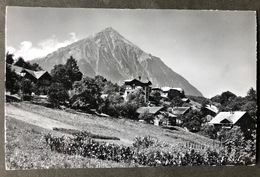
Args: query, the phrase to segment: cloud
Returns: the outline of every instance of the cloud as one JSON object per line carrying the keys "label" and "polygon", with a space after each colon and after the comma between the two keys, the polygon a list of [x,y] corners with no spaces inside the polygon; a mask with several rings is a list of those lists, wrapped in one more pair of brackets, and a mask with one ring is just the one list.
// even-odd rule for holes
{"label": "cloud", "polygon": [[7,46],[7,51],[10,53],[14,54],[14,56],[15,58],[22,57],[26,60],[30,60],[36,58],[44,57],[50,53],[51,53],[62,47],[64,47],[74,42],[78,41],[78,38],[77,38],[75,33],[73,32],[72,32],[68,34],[70,39],[60,42],[55,35],[51,36],[51,37],[41,41],[34,46],[31,41],[25,41],[21,42],[21,43],[18,49],[17,49],[12,46]]}

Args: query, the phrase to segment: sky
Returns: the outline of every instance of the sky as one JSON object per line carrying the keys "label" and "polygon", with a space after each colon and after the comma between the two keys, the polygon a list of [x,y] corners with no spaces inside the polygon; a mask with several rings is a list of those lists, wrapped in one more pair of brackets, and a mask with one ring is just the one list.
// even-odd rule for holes
{"label": "sky", "polygon": [[166,65],[189,81],[194,86],[206,97],[210,98],[225,91],[230,91],[234,93],[238,96],[245,96],[248,90],[252,87],[256,90],[256,14],[252,11],[214,11],[192,10],[181,10],[139,9],[135,10],[125,9],[99,9],[65,8],[15,7],[8,7],[6,21],[6,52],[13,53],[17,59],[20,55],[26,60],[42,57],[60,48],[99,32],[107,27],[111,27],[120,33],[120,34],[147,53],[160,58]]}

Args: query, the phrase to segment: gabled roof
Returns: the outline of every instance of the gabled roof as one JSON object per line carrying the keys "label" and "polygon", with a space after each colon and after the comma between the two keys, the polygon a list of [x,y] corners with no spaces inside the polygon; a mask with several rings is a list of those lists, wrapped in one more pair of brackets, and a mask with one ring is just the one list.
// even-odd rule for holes
{"label": "gabled roof", "polygon": [[190,108],[191,107],[173,107],[172,112],[173,110],[173,114],[178,115],[182,115],[186,113]]}
{"label": "gabled roof", "polygon": [[24,67],[14,66],[16,65],[11,65],[12,69],[14,69],[17,74],[20,74],[24,72],[28,73],[32,76],[38,80],[40,78],[46,73],[50,74],[47,72],[49,71],[35,71],[23,68]]}
{"label": "gabled roof", "polygon": [[140,114],[143,113],[147,112],[151,114],[155,114],[163,108],[164,107],[141,107],[137,109],[136,112]]}
{"label": "gabled roof", "polygon": [[22,73],[23,72],[27,72],[28,73],[38,80],[40,78],[46,73],[50,74],[46,71],[34,71],[27,69],[23,69]]}
{"label": "gabled roof", "polygon": [[39,79],[41,77],[46,73],[49,73],[46,71],[34,71],[34,73],[37,79]]}
{"label": "gabled roof", "polygon": [[234,124],[242,117],[245,116],[243,115],[247,113],[244,111],[236,111],[234,112],[221,112],[214,117],[209,123],[214,124],[219,124],[225,119]]}
{"label": "gabled roof", "polygon": [[212,105],[206,105],[205,108],[215,113],[218,113],[218,108],[216,106]]}

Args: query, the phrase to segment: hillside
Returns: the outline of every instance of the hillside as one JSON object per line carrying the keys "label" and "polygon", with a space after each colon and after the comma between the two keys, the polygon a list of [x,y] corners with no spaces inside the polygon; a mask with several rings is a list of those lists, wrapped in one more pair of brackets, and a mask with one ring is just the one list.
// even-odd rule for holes
{"label": "hillside", "polygon": [[78,61],[79,68],[83,74],[92,77],[96,75],[101,75],[115,83],[122,84],[124,80],[131,78],[138,78],[139,75],[143,78],[149,78],[154,86],[165,86],[182,87],[187,95],[202,96],[202,93],[193,86],[184,78],[165,65],[161,59],[145,52],[141,49],[126,39],[112,28],[107,28],[102,31],[86,38],[59,49],[43,58],[33,60],[32,62],[36,62],[45,70],[49,71],[57,64],[64,64],[69,57],[72,56]]}
{"label": "hillside", "polygon": [[[80,113],[72,113],[61,110],[52,109],[24,102],[22,103],[6,103],[6,160],[8,168],[21,169],[44,168],[70,168],[103,167],[126,167],[133,166],[133,164],[117,163],[104,160],[93,159],[56,153],[50,150],[46,145],[43,136],[50,133],[56,136],[61,136],[65,133],[53,130],[54,127],[73,129],[90,132],[97,135],[104,136],[112,136],[117,137],[121,140],[95,140],[118,144],[119,145],[131,146],[137,137],[149,136],[156,140],[171,145],[168,147],[160,147],[160,150],[172,150],[172,148],[178,149],[182,146],[190,145],[194,148],[195,146],[213,149],[214,145],[213,141],[205,137],[188,132],[180,128],[168,129],[125,119],[119,119],[100,117],[92,115]],[[184,151],[183,147],[180,149]]]}

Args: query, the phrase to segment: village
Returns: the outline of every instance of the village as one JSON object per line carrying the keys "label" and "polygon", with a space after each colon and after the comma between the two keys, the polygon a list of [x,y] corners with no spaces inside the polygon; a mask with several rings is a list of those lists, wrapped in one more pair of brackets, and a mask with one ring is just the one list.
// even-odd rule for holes
{"label": "village", "polygon": [[[183,89],[169,86],[162,87],[154,86],[150,80],[141,77],[125,80],[120,86],[99,75],[92,78],[82,74],[75,59],[71,56],[65,64],[55,65],[50,73],[42,69],[38,64],[26,62],[21,58],[15,61],[12,54],[7,53],[6,68],[6,102],[7,142],[7,168],[14,169],[49,168],[49,165],[58,166],[53,161],[52,155],[48,155],[48,160],[42,160],[42,148],[48,154],[56,153],[65,155],[58,158],[73,158],[73,160],[60,160],[65,164],[63,168],[67,168],[67,162],[72,167],[76,167],[75,162],[80,157],[82,161],[77,167],[85,167],[85,158],[101,160],[102,167],[116,167],[120,166],[129,167],[138,165],[147,166],[174,166],[197,165],[249,165],[255,163],[256,119],[256,92],[252,87],[244,98],[227,91],[210,99],[187,95]],[[37,156],[28,160],[28,154],[32,151],[37,152]],[[24,152],[19,149],[10,147],[16,147],[17,142],[24,145],[18,145]],[[35,139],[36,142],[31,142],[27,139]],[[46,164],[39,166],[39,162]],[[98,166],[94,160],[93,165]],[[18,151],[23,153],[13,153]],[[18,158],[23,160],[14,160]]]}
{"label": "village", "polygon": [[[198,132],[203,128],[200,127],[209,126],[213,127],[216,131],[214,136],[216,139],[217,132],[223,129],[229,130],[234,126],[238,126],[243,130],[251,129],[255,122],[253,118],[249,115],[247,111],[235,110],[228,108],[227,111],[219,111],[220,103],[211,101],[205,99],[200,103],[191,99],[185,95],[185,91],[181,88],[176,88],[167,86],[163,87],[153,86],[152,82],[140,76],[137,78],[125,80],[123,86],[124,89],[114,93],[125,102],[127,102],[129,98],[129,94],[139,91],[143,96],[143,102],[145,106],[138,106],[134,111],[134,113],[129,113],[136,116],[134,120],[159,126],[167,127],[176,126],[184,127],[187,131]],[[36,71],[13,65],[7,64],[17,75],[21,76],[23,80],[28,80],[32,83],[37,84],[37,92],[22,90],[25,92],[21,94],[21,90],[19,90],[21,97],[16,94],[11,94],[7,90],[6,95],[7,101],[36,100],[43,100],[43,102],[48,101],[48,91],[53,81],[51,74],[47,71]],[[96,109],[89,109],[85,106],[83,106],[83,110],[91,111],[93,113],[107,117],[112,116],[102,112],[98,113]],[[109,94],[102,91],[100,94],[100,98],[104,101],[108,98]],[[198,118],[199,120],[194,120],[193,115],[198,113],[200,114]],[[76,108],[80,107],[78,104]],[[186,120],[191,119],[193,120]]]}

